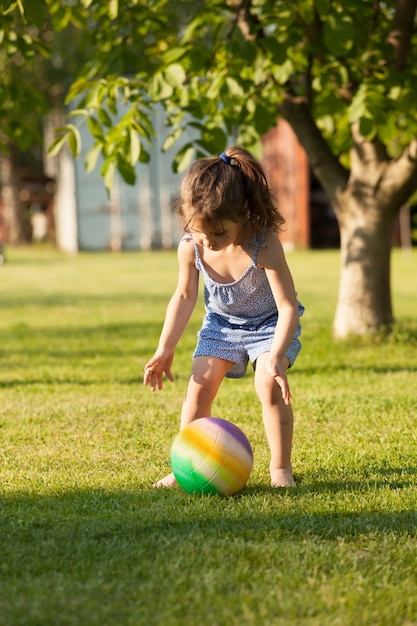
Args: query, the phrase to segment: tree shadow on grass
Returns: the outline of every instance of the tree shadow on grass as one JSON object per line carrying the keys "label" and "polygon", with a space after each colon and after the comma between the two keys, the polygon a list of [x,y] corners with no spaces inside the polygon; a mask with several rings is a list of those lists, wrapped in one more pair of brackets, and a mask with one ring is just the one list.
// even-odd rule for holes
{"label": "tree shadow on grass", "polygon": [[329,379],[338,372],[356,372],[358,371],[363,373],[386,374],[398,372],[417,372],[417,366],[411,366],[405,362],[403,365],[381,365],[377,364],[373,365],[364,365],[356,364],[353,366],[350,364],[331,364],[333,363],[319,365],[315,364],[314,367],[305,367],[297,365],[291,375],[300,377],[306,375],[317,375],[321,376],[328,375]]}
{"label": "tree shadow on grass", "polygon": [[[417,533],[417,511],[409,508],[393,511],[360,510],[338,511],[330,499],[327,506],[305,508],[306,498],[326,488],[336,492],[337,485],[330,482],[277,493],[276,489],[251,486],[234,497],[190,495],[180,489],[166,490],[145,489],[108,491],[97,489],[72,490],[56,494],[19,493],[0,496],[0,527],[1,571],[5,592],[0,606],[9,624],[117,624],[132,623],[145,625],[167,623],[202,623],[206,608],[227,589],[237,594],[243,583],[240,572],[251,572],[248,580],[258,579],[269,586],[277,566],[286,580],[303,564],[306,577],[315,554],[321,563],[329,558],[339,569],[342,556],[344,569],[358,555],[372,559],[372,546],[388,545],[395,551],[401,538],[415,538]],[[193,622],[183,620],[190,601],[189,593],[198,594],[201,588],[204,593]],[[342,486],[353,490],[355,486],[352,482]],[[79,620],[82,615],[88,615],[87,623]],[[263,593],[261,585],[254,601]],[[343,543],[350,547],[341,553]]]}
{"label": "tree shadow on grass", "polygon": [[[352,537],[359,534],[417,534],[417,510],[409,509],[389,511],[371,509],[355,511],[354,506],[348,511],[334,510],[334,502],[340,493],[362,494],[365,498],[383,488],[394,490],[417,486],[412,476],[417,473],[415,468],[408,468],[410,478],[406,480],[394,479],[388,483],[383,476],[397,475],[399,469],[380,469],[381,479],[369,483],[358,481],[335,482],[330,480],[279,490],[263,485],[250,485],[234,496],[209,496],[202,494],[188,494],[181,489],[165,489],[143,488],[136,490],[107,491],[98,489],[72,490],[58,494],[39,495],[26,493],[0,495],[0,523],[3,543],[6,538],[9,546],[15,541],[44,538],[86,542],[108,537],[136,537],[137,541],[164,533],[177,533],[178,542],[190,532],[211,533],[216,527],[234,534],[243,536],[255,529],[261,528],[266,531],[277,531],[302,539],[306,532],[319,538]],[[326,511],[306,511],[302,503],[326,492],[334,494],[335,500],[328,499]],[[265,500],[273,505],[270,512],[263,512]]]}
{"label": "tree shadow on grass", "polygon": [[302,474],[296,475],[297,487],[294,491],[298,491],[315,494],[329,492],[337,493],[350,491],[355,492],[367,492],[373,490],[387,488],[391,490],[400,489],[411,487],[417,487],[417,466],[409,465],[383,467],[370,465],[360,471],[365,475],[360,479],[349,479],[345,471],[343,476],[338,480],[334,480],[334,470],[330,474],[324,470],[321,471],[321,478],[312,482],[307,485]]}
{"label": "tree shadow on grass", "polygon": [[18,295],[7,295],[3,294],[0,303],[0,310],[5,310],[16,307],[23,311],[27,307],[38,307],[47,309],[53,307],[58,307],[62,308],[69,307],[73,310],[78,307],[99,305],[102,306],[107,304],[112,305],[116,302],[119,306],[137,305],[138,301],[143,305],[153,307],[166,304],[167,300],[166,295],[149,294],[138,291],[127,294],[113,293],[96,294],[70,293],[52,293],[47,295],[40,293],[34,293],[27,295],[19,293]]}

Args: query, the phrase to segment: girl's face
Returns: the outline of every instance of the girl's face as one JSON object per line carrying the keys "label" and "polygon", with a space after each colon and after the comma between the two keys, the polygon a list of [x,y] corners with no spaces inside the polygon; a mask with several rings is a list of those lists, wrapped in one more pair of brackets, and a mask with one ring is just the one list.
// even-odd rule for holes
{"label": "girl's face", "polygon": [[209,225],[198,218],[193,218],[188,224],[186,228],[186,232],[190,233],[198,244],[213,250],[221,250],[232,244],[236,244],[241,231],[241,227],[240,223],[229,220],[223,220],[215,225]]}

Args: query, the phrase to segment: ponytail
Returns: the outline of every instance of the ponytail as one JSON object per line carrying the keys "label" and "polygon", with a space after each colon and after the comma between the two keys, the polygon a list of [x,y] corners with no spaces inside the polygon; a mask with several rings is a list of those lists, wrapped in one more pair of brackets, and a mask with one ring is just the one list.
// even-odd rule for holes
{"label": "ponytail", "polygon": [[240,146],[232,146],[218,157],[204,158],[197,160],[189,169],[184,176],[181,187],[181,193],[178,205],[178,212],[181,217],[197,215],[209,223],[214,224],[226,219],[238,222],[247,219],[251,224],[255,233],[268,228],[278,232],[285,220],[277,209],[263,169],[259,161],[249,152]]}

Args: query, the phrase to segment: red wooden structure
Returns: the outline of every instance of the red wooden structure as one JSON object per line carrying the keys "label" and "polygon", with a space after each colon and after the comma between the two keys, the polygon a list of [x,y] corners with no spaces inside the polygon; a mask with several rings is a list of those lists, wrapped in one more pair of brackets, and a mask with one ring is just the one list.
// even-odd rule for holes
{"label": "red wooden structure", "polygon": [[310,181],[308,160],[305,152],[299,143],[293,131],[287,122],[280,120],[277,126],[266,134],[263,138],[263,152],[262,163],[270,185],[277,200],[279,209],[286,221],[280,237],[285,247],[310,248]]}

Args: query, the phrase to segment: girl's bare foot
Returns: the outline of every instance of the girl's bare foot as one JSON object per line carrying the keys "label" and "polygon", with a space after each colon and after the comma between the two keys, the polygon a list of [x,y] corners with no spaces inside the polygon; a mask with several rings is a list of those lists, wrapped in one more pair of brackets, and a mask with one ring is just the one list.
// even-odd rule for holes
{"label": "girl's bare foot", "polygon": [[294,487],[296,483],[293,477],[291,469],[270,469],[271,479],[271,487]]}
{"label": "girl's bare foot", "polygon": [[166,488],[176,487],[178,484],[173,473],[171,473],[166,476],[155,483],[154,482],[153,487],[158,488],[159,488],[168,487]]}

